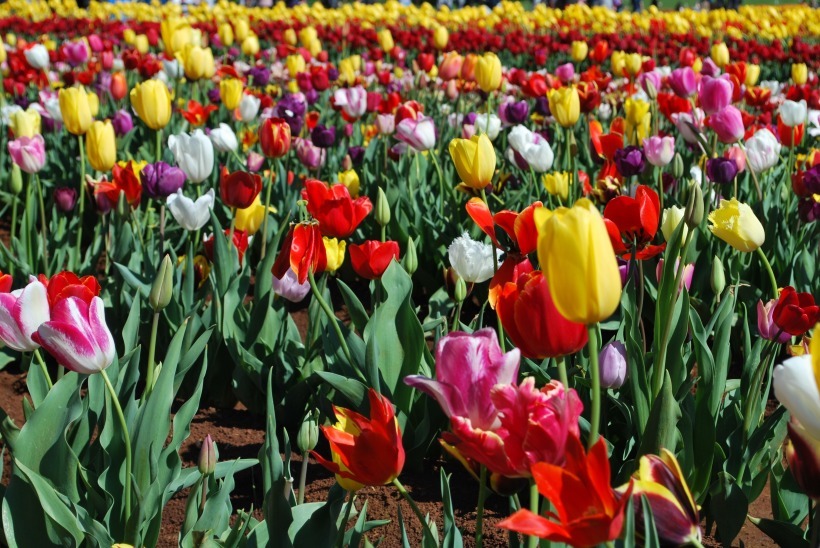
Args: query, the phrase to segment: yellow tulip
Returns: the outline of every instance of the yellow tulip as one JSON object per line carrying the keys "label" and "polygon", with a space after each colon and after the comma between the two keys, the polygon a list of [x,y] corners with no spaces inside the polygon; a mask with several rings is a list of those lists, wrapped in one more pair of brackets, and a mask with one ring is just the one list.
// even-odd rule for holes
{"label": "yellow tulip", "polygon": [[87,95],[90,113],[92,117],[96,117],[99,111],[99,97],[93,91],[89,91]]}
{"label": "yellow tulip", "polygon": [[718,67],[722,68],[730,62],[730,56],[728,48],[726,44],[722,42],[711,45],[711,57],[714,62]]}
{"label": "yellow tulip", "polygon": [[636,53],[626,54],[624,58],[625,63],[624,68],[625,72],[631,77],[635,76],[641,71],[643,60],[640,54]]}
{"label": "yellow tulip", "polygon": [[709,214],[708,219],[710,223],[709,230],[716,236],[737,250],[743,252],[752,252],[758,249],[765,241],[765,231],[762,225],[748,205],[734,198],[730,200],[721,200],[720,207]]}
{"label": "yellow tulip", "polygon": [[219,25],[218,31],[218,35],[223,46],[228,47],[232,46],[234,42],[234,34],[233,29],[229,23],[226,22]]}
{"label": "yellow tulip", "polygon": [[283,39],[285,43],[291,46],[295,46],[297,44],[298,40],[295,30],[291,28],[289,28],[284,31],[283,35]]}
{"label": "yellow tulip", "polygon": [[544,186],[548,193],[559,198],[564,202],[568,199],[570,179],[570,174],[567,172],[554,172],[550,173],[544,174],[543,179]]}
{"label": "yellow tulip", "polygon": [[250,34],[243,40],[242,45],[242,53],[247,56],[255,56],[260,50],[260,46],[258,37],[254,34]]}
{"label": "yellow tulip", "polygon": [[700,73],[702,69],[703,63],[702,59],[699,57],[697,58],[696,58],[692,66],[694,72],[699,74]]}
{"label": "yellow tulip", "polygon": [[75,87],[61,89],[59,93],[59,103],[64,125],[69,132],[75,135],[84,135],[91,125],[92,121],[92,115],[89,100],[89,96],[83,88]]}
{"label": "yellow tulip", "polygon": [[128,28],[123,31],[123,39],[126,43],[130,45],[134,44],[134,43],[136,36],[136,32],[132,29]]}
{"label": "yellow tulip", "polygon": [[248,208],[242,209],[237,209],[235,214],[236,228],[245,232],[249,235],[255,234],[263,224],[265,216],[265,208],[260,199],[258,194],[253,203]]}
{"label": "yellow tulip", "polygon": [[294,78],[300,73],[305,72],[306,68],[306,64],[304,58],[299,54],[291,54],[286,59],[286,66],[291,77]]}
{"label": "yellow tulip", "polygon": [[211,77],[215,73],[215,69],[213,55],[210,48],[202,48],[198,46],[189,46],[186,50],[184,69],[186,78],[193,81]]}
{"label": "yellow tulip", "polygon": [[477,190],[481,190],[491,183],[495,171],[496,161],[495,151],[487,135],[483,133],[479,135],[475,135],[470,139],[455,138],[450,142],[449,150],[460,178],[465,185]]}
{"label": "yellow tulip", "polygon": [[310,47],[312,43],[316,42],[318,39],[318,34],[316,28],[309,26],[305,27],[299,31],[299,40],[302,46],[306,49]]}
{"label": "yellow tulip", "polygon": [[346,247],[346,241],[333,238],[323,237],[323,239],[327,260],[326,270],[330,272],[334,272],[340,268],[344,262]]}
{"label": "yellow tulip", "polygon": [[41,117],[39,112],[29,106],[29,109],[14,112],[10,117],[10,126],[13,133],[16,138],[22,137],[26,137],[30,138],[41,133]]}
{"label": "yellow tulip", "polygon": [[747,87],[751,87],[755,86],[759,78],[760,74],[760,65],[750,63],[746,65],[746,77],[744,82]]}
{"label": "yellow tulip", "polygon": [[626,76],[625,67],[626,69],[626,53],[622,51],[614,51],[611,55],[611,71],[615,76],[622,77]]}
{"label": "yellow tulip", "polygon": [[344,83],[352,85],[355,81],[356,75],[353,63],[350,58],[346,58],[341,60],[339,64],[339,80]]}
{"label": "yellow tulip", "polygon": [[226,78],[221,81],[219,86],[221,99],[223,103],[228,110],[233,111],[238,107],[241,100],[244,88],[243,82],[239,79],[235,78]]}
{"label": "yellow tulip", "polygon": [[7,44],[13,47],[15,47],[17,43],[17,38],[15,34],[13,33],[7,33],[5,37],[5,40]]}
{"label": "yellow tulip", "polygon": [[94,121],[86,133],[86,150],[89,162],[95,171],[106,172],[111,170],[115,163],[116,159],[116,139],[113,126],[110,121]]}
{"label": "yellow tulip", "polygon": [[550,90],[548,95],[548,99],[550,110],[556,121],[564,128],[570,128],[576,124],[580,116],[580,99],[576,87],[562,87],[562,88]]}
{"label": "yellow tulip", "polygon": [[495,53],[489,52],[478,58],[475,69],[475,79],[479,86],[484,92],[488,93],[496,90],[500,87],[502,78],[502,69],[500,60]]}
{"label": "yellow tulip", "polygon": [[338,173],[338,181],[347,188],[352,198],[358,198],[360,191],[360,180],[356,170],[351,169]]}
{"label": "yellow tulip", "polygon": [[199,44],[195,37],[194,31],[191,27],[185,26],[177,29],[172,36],[170,46],[166,46],[166,49],[170,49],[169,53],[174,56],[183,53],[189,45],[194,46]]}
{"label": "yellow tulip", "polygon": [[585,198],[578,200],[572,208],[561,207],[552,212],[546,208],[535,209],[535,221],[538,228],[538,240],[537,251],[539,262],[549,284],[550,293],[557,309],[564,317],[574,322],[591,325],[608,318],[618,307],[622,291],[620,274],[615,254],[602,217],[592,202]]}
{"label": "yellow tulip", "polygon": [[130,99],[133,107],[137,114],[149,128],[156,130],[164,128],[169,122],[171,115],[171,96],[165,84],[156,79],[151,79],[136,85],[130,92]]}
{"label": "yellow tulip", "polygon": [[644,139],[648,137],[651,127],[651,120],[650,103],[644,100],[628,98],[624,104],[624,108],[626,117],[625,126],[626,137],[631,144],[637,144],[642,143]]}
{"label": "yellow tulip", "polygon": [[135,37],[134,42],[135,49],[141,54],[145,54],[149,51],[150,47],[149,43],[148,38],[145,34],[140,34]]}
{"label": "yellow tulip", "polygon": [[[167,53],[171,54],[175,53],[173,46],[173,39],[175,32],[179,29],[187,26],[185,22],[178,17],[169,17],[161,20],[160,33],[163,44]],[[136,35],[134,31],[130,29],[126,29],[124,32],[124,38],[127,43],[132,43]]]}
{"label": "yellow tulip", "polygon": [[434,31],[433,36],[433,40],[434,46],[437,50],[441,51],[445,49],[449,42],[449,33],[446,27],[442,26],[438,26]]}
{"label": "yellow tulip", "polygon": [[574,62],[579,63],[585,60],[588,54],[588,44],[583,41],[573,41],[571,45],[571,57]]}
{"label": "yellow tulip", "polygon": [[794,63],[791,67],[791,75],[792,79],[796,85],[802,85],[806,83],[808,78],[808,71],[806,63]]}
{"label": "yellow tulip", "polygon": [[391,31],[388,29],[383,29],[378,32],[377,36],[378,42],[381,48],[385,53],[389,53],[394,47],[394,43]]}
{"label": "yellow tulip", "polygon": [[240,18],[233,21],[234,34],[237,41],[242,41],[249,35],[250,31],[250,25],[247,19]]}
{"label": "yellow tulip", "polygon": [[0,42],[0,63],[6,62],[7,58],[7,52],[4,45]]}

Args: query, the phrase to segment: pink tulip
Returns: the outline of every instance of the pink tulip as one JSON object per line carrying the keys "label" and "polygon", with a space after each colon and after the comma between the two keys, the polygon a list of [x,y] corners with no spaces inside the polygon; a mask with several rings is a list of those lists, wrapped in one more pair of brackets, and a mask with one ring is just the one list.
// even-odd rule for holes
{"label": "pink tulip", "polygon": [[87,61],[89,54],[87,45],[82,41],[76,41],[74,42],[68,42],[64,44],[63,48],[67,62],[72,66],[79,66]]}
{"label": "pink tulip", "polygon": [[376,120],[376,126],[378,130],[380,135],[390,135],[394,133],[395,129],[395,116],[392,114],[378,114]]}
{"label": "pink tulip", "polygon": [[407,118],[402,120],[396,126],[396,137],[401,141],[407,144],[417,151],[425,151],[431,149],[436,144],[435,126],[432,118],[419,115],[418,119]]}
{"label": "pink tulip", "polygon": [[698,97],[701,107],[707,115],[715,114],[731,104],[733,93],[733,86],[731,82],[728,78],[713,78],[708,76],[704,76],[700,84],[700,88]]}
{"label": "pink tulip", "polygon": [[257,172],[261,170],[264,164],[265,158],[264,156],[254,151],[250,151],[246,158],[246,167],[249,171],[253,172]]}
{"label": "pink tulip", "polygon": [[92,52],[99,53],[103,51],[104,47],[103,41],[99,36],[95,34],[90,34],[87,38],[89,46]]}
{"label": "pink tulip", "polygon": [[696,76],[694,70],[690,67],[684,67],[673,70],[668,78],[668,82],[674,93],[681,98],[688,98],[695,94],[697,90]]}
{"label": "pink tulip", "polygon": [[703,112],[699,109],[695,109],[694,114],[690,113],[676,113],[672,115],[672,120],[686,143],[695,145],[698,141],[698,132],[702,131],[701,124],[703,120]]}
{"label": "pink tulip", "polygon": [[297,156],[301,163],[310,170],[316,170],[325,163],[326,155],[325,149],[317,147],[308,139],[299,138],[295,138],[294,143]]}
{"label": "pink tulip", "polygon": [[89,304],[77,297],[67,297],[56,302],[51,311],[51,320],[41,324],[32,338],[53,356],[60,364],[73,371],[83,374],[94,374],[106,369],[116,357],[113,337],[105,323],[104,306],[102,298],[94,297]]}
{"label": "pink tulip", "polygon": [[765,304],[760,300],[757,305],[757,325],[759,334],[763,339],[771,341],[776,340],[779,344],[784,344],[790,340],[791,336],[790,334],[781,330],[774,322],[774,310],[777,304],[778,300],[772,299]]}
{"label": "pink tulip", "polygon": [[[678,289],[678,293],[685,287],[689,291],[692,282],[694,271],[694,263],[690,263],[685,266],[683,272]],[[656,276],[659,284],[663,273],[664,260],[660,259],[656,268]],[[675,263],[675,271],[676,273],[679,266],[680,259],[678,258]]]}
{"label": "pink tulip", "polygon": [[573,80],[575,76],[575,66],[571,63],[566,63],[557,67],[555,73],[556,77],[560,79],[562,83],[566,84]]}
{"label": "pink tulip", "polygon": [[0,293],[0,341],[10,348],[20,352],[30,352],[38,348],[38,344],[32,336],[43,323],[49,321],[50,315],[46,286],[32,276],[29,283],[25,288],[8,293]]}
{"label": "pink tulip", "polygon": [[726,150],[724,154],[725,157],[734,160],[737,166],[739,174],[745,170],[746,164],[746,156],[744,151],[739,145],[734,145]]}
{"label": "pink tulip", "polygon": [[647,94],[651,93],[648,84],[649,82],[654,89],[655,94],[662,87],[662,77],[660,71],[656,70],[653,70],[642,74],[638,78],[638,82]]}
{"label": "pink tulip", "polygon": [[351,88],[342,88],[335,91],[333,97],[335,105],[343,110],[346,115],[351,118],[356,119],[364,115],[367,109],[367,94],[365,90],[362,86],[358,86]]}
{"label": "pink tulip", "polygon": [[735,107],[730,105],[718,112],[708,117],[706,121],[706,125],[716,132],[720,142],[728,144],[734,143],[740,140],[745,134],[745,128],[740,111]]}
{"label": "pink tulip", "polygon": [[8,142],[8,149],[14,163],[18,165],[22,171],[31,174],[38,173],[44,166],[46,159],[45,145],[44,138],[39,134],[32,137],[21,137]]}
{"label": "pink tulip", "polygon": [[502,354],[494,329],[486,328],[471,334],[460,332],[451,333],[440,340],[436,347],[436,380],[419,375],[405,377],[405,383],[435,398],[449,419],[461,418],[469,422],[472,427],[484,430],[497,429],[501,424],[497,410],[489,397],[495,385],[512,385],[517,378],[520,356],[518,348]]}
{"label": "pink tulip", "polygon": [[674,157],[675,151],[675,139],[671,136],[659,137],[661,136],[651,136],[643,141],[644,152],[647,159],[652,166],[660,167],[668,165]]}

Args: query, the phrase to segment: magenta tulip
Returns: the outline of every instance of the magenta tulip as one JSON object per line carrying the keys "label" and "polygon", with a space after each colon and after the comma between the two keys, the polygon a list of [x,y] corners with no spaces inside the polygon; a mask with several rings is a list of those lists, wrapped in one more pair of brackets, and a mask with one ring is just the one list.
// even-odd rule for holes
{"label": "magenta tulip", "polygon": [[38,344],[32,336],[43,323],[48,321],[50,317],[49,304],[45,285],[32,276],[29,283],[25,288],[8,293],[0,293],[0,341],[13,350],[24,352],[30,352],[38,348]]}
{"label": "magenta tulip", "polygon": [[728,78],[715,78],[704,76],[700,84],[700,88],[698,97],[700,102],[701,107],[707,115],[715,114],[731,104],[733,92],[733,86],[731,82]]}
{"label": "magenta tulip", "polygon": [[695,94],[697,90],[696,76],[694,70],[690,67],[682,67],[672,71],[668,78],[668,82],[674,93],[681,98],[688,98]]}
{"label": "magenta tulip", "polygon": [[717,135],[720,142],[727,144],[735,143],[741,139],[745,133],[745,128],[740,111],[735,107],[730,105],[718,112],[708,117],[705,124],[712,129]]}

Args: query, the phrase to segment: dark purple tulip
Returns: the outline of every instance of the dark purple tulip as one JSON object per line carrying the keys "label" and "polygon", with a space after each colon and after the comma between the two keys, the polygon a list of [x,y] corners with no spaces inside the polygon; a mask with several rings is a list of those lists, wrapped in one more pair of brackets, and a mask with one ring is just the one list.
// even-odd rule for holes
{"label": "dark purple tulip", "polygon": [[514,125],[521,124],[526,121],[529,110],[527,102],[522,100],[522,101],[506,103],[505,114],[508,122]]}
{"label": "dark purple tulip", "polygon": [[228,53],[230,57],[234,58],[238,57],[241,53],[240,49],[238,47],[234,46],[230,48],[229,47]]}
{"label": "dark purple tulip", "polygon": [[631,145],[615,152],[614,160],[618,169],[622,176],[627,177],[638,175],[643,172],[646,164],[645,156],[643,151],[639,146]]}
{"label": "dark purple tulip", "polygon": [[184,171],[161,161],[153,164],[148,164],[141,170],[141,179],[144,190],[149,197],[157,199],[163,199],[181,189],[185,182],[186,177]]}
{"label": "dark purple tulip", "polygon": [[326,126],[323,124],[319,124],[311,131],[311,140],[316,147],[323,148],[329,148],[333,146],[336,138],[336,134],[335,127],[331,126]]}
{"label": "dark purple tulip", "polygon": [[738,172],[737,164],[733,159],[718,157],[707,160],[706,167],[707,177],[716,184],[729,184],[734,180]]}
{"label": "dark purple tulip", "polygon": [[536,98],[534,111],[539,114],[543,116],[549,116],[550,112],[548,100],[545,96]]}
{"label": "dark purple tulip", "polygon": [[122,108],[121,110],[117,111],[112,119],[112,124],[117,136],[123,136],[130,132],[134,128],[133,120],[129,112]]}
{"label": "dark purple tulip", "polygon": [[473,112],[471,112],[463,117],[462,125],[474,125],[477,117],[477,113]]}
{"label": "dark purple tulip", "polygon": [[75,208],[77,197],[77,192],[75,189],[66,187],[61,187],[53,190],[53,198],[55,203],[60,210],[67,213],[71,212]]}
{"label": "dark purple tulip", "polygon": [[674,190],[676,188],[677,182],[673,174],[665,172],[662,175],[662,181],[663,187],[665,192],[669,192]]}
{"label": "dark purple tulip", "polygon": [[15,104],[19,106],[23,109],[27,109],[30,103],[30,102],[27,96],[23,95],[17,95],[19,96],[15,96],[13,100]]}
{"label": "dark purple tulip", "polygon": [[364,159],[365,150],[364,147],[358,146],[353,146],[348,149],[348,153],[354,166],[360,166]]}
{"label": "dark purple tulip", "polygon": [[257,66],[250,69],[248,73],[251,77],[253,81],[253,85],[257,87],[263,87],[269,84],[271,75],[270,71],[266,68]]}
{"label": "dark purple tulip", "polygon": [[306,109],[305,103],[291,94],[287,94],[277,104],[275,108],[275,115],[285,120],[291,128],[291,134],[295,136],[300,134],[303,126]]}
{"label": "dark purple tulip", "polygon": [[319,93],[314,89],[312,88],[305,92],[304,93],[305,97],[308,104],[311,105],[315,104],[319,98]]}
{"label": "dark purple tulip", "polygon": [[338,69],[334,67],[330,67],[327,71],[328,81],[332,82],[336,81],[339,77],[339,73]]}
{"label": "dark purple tulip", "polygon": [[798,210],[801,220],[807,223],[817,221],[820,217],[820,204],[812,197],[801,199],[798,204]]}
{"label": "dark purple tulip", "polygon": [[210,89],[207,93],[207,97],[211,104],[217,105],[221,103],[220,89],[218,86]]}
{"label": "dark purple tulip", "polygon": [[804,172],[802,181],[804,186],[807,191],[813,194],[820,194],[820,165],[812,167]]}

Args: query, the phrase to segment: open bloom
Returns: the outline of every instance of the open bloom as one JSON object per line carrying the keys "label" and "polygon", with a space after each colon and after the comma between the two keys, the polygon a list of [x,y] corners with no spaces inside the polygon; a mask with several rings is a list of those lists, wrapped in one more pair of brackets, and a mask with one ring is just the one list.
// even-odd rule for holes
{"label": "open bloom", "polygon": [[376,240],[368,240],[358,245],[354,244],[349,246],[349,252],[353,269],[361,277],[367,279],[377,279],[381,277],[393,260],[398,260],[400,251],[398,243],[394,241],[381,242]]}
{"label": "open bloom", "polygon": [[470,139],[454,139],[450,142],[449,151],[453,159],[456,169],[461,180],[466,186],[478,190],[485,188],[492,180],[495,171],[496,161],[495,151],[489,138],[484,134],[474,136]]}
{"label": "open bloom", "polygon": [[745,147],[746,158],[750,169],[756,173],[760,173],[776,165],[780,159],[781,145],[774,134],[768,128],[762,128],[746,140]]}
{"label": "open bloom", "polygon": [[38,134],[33,137],[20,137],[14,140],[9,141],[8,145],[8,149],[14,163],[18,165],[22,171],[30,174],[37,173],[43,168],[46,160],[45,142],[43,136]]}
{"label": "open bloom", "polygon": [[39,346],[32,336],[37,330],[39,326],[50,319],[49,304],[46,286],[40,281],[32,277],[26,287],[12,292],[0,292],[0,341],[11,349],[22,352],[31,352]]}
{"label": "open bloom", "polygon": [[774,324],[780,329],[793,336],[801,336],[805,333],[820,320],[820,307],[817,306],[811,293],[798,293],[792,286],[786,286],[781,292],[773,313]]}
{"label": "open bloom", "polygon": [[[350,490],[355,490],[365,485],[375,486],[390,483],[401,473],[405,459],[400,429],[391,402],[371,388],[368,393],[370,408],[370,419],[350,409],[333,406],[337,420],[336,425],[320,427],[330,445],[333,460],[328,461],[317,453],[312,453],[320,464],[335,474],[344,488]],[[353,482],[345,484],[344,479]]]}
{"label": "open bloom", "polygon": [[80,277],[70,271],[62,271],[47,278],[42,273],[39,277],[39,281],[46,287],[48,296],[48,304],[52,307],[60,300],[70,297],[78,297],[89,305],[95,296],[99,296],[101,290],[101,286],[95,277],[91,275]]}
{"label": "open bloom", "polygon": [[540,494],[549,500],[555,509],[555,514],[549,515],[557,521],[523,509],[499,523],[498,527],[575,546],[593,546],[614,540],[620,535],[623,524],[625,506],[631,499],[632,484],[628,485],[621,497],[610,487],[610,468],[605,440],[601,437],[586,455],[578,438],[570,435],[566,444],[566,464],[557,464],[542,462],[533,465],[532,472]]}
{"label": "open bloom", "polygon": [[455,239],[448,248],[448,257],[451,265],[459,276],[467,283],[481,283],[491,278],[494,273],[494,266],[493,257],[494,249],[492,245],[473,240],[465,231],[462,236]]}
{"label": "open bloom", "polygon": [[237,137],[232,128],[228,124],[220,123],[219,127],[210,130],[209,137],[214,147],[217,150],[221,152],[228,152],[236,150],[238,146],[238,142]]}
{"label": "open bloom", "polygon": [[210,219],[210,210],[213,206],[215,197],[213,189],[209,189],[206,193],[199,197],[195,201],[187,197],[183,194],[181,188],[167,197],[166,204],[173,217],[185,230],[194,231],[201,229]]}
{"label": "open bloom", "polygon": [[674,157],[675,151],[675,140],[673,136],[667,136],[663,137],[657,136],[652,136],[643,140],[643,148],[647,161],[654,166],[661,167],[668,165]]}
{"label": "open bloom", "polygon": [[518,125],[511,130],[508,136],[508,142],[511,148],[519,154],[536,173],[543,173],[549,170],[552,166],[554,159],[554,153],[548,141],[541,135],[531,131],[523,125]]}
{"label": "open bloom", "polygon": [[349,118],[353,120],[357,119],[364,115],[367,109],[367,94],[365,90],[362,86],[358,86],[351,88],[341,88],[336,90],[333,95],[334,105],[342,109],[343,113]]}
{"label": "open bloom", "polygon": [[395,134],[396,138],[405,143],[417,151],[425,151],[434,147],[436,142],[435,126],[432,118],[419,115],[417,119],[411,118],[405,118],[398,123],[395,128]]}
{"label": "open bloom", "polygon": [[196,129],[191,135],[184,133],[177,135],[171,135],[168,139],[168,145],[174,155],[176,163],[192,183],[201,183],[210,176],[213,170],[214,160],[213,143],[204,133],[201,129]]}
{"label": "open bloom", "polygon": [[318,222],[323,235],[333,238],[346,238],[350,236],[364,219],[372,211],[373,206],[369,198],[364,196],[352,200],[348,187],[341,183],[328,186],[324,182],[313,179],[308,179],[302,192],[302,198],[307,201],[307,210]]}
{"label": "open bloom", "polygon": [[290,228],[283,242],[281,250],[272,268],[273,275],[278,279],[282,279],[289,268],[297,275],[298,284],[304,284],[307,280],[311,271],[315,274],[323,272],[327,265],[327,252],[317,223],[301,222]]}
{"label": "open bloom", "polygon": [[721,200],[719,208],[711,212],[708,217],[709,229],[713,234],[739,251],[746,252],[753,252],[762,245],[765,240],[765,231],[762,225],[748,205],[734,198],[730,200]]}
{"label": "open bloom", "polygon": [[243,171],[238,171],[231,173],[223,165],[220,178],[220,195],[222,200],[227,206],[240,209],[244,209],[250,206],[261,191],[262,187],[262,182],[261,178],[258,174],[254,174]]}
{"label": "open bloom", "polygon": [[116,356],[114,341],[105,321],[104,306],[101,297],[94,297],[89,304],[77,297],[68,297],[58,301],[51,310],[51,319],[41,324],[32,338],[53,356],[60,364],[73,371],[84,374],[93,374],[105,369],[111,364]]}

